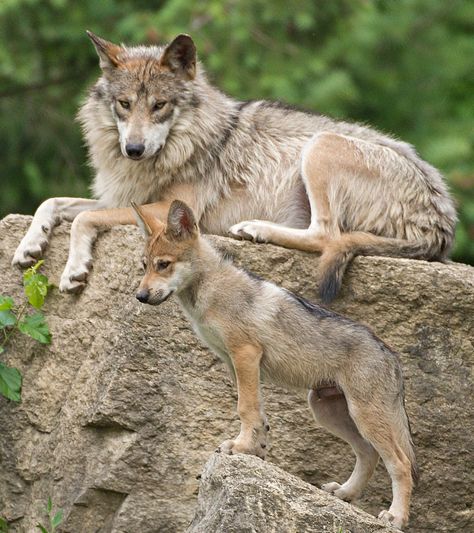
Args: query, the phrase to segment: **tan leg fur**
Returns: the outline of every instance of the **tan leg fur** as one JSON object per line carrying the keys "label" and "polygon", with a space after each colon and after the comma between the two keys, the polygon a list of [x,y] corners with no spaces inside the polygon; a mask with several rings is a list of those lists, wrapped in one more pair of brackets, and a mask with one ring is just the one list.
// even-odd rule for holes
{"label": "tan leg fur", "polygon": [[238,453],[250,454],[265,458],[267,441],[267,427],[261,403],[260,392],[260,362],[262,354],[261,348],[248,344],[237,347],[230,352],[237,382],[238,396],[238,412],[241,422],[241,431],[235,439],[225,441],[219,446],[218,451],[229,454]]}

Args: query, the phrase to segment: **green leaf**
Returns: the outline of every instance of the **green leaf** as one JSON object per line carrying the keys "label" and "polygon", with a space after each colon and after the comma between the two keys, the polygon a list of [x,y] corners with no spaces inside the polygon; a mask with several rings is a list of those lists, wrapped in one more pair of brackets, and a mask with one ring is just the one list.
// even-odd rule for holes
{"label": "green leaf", "polygon": [[35,273],[28,277],[24,282],[24,292],[27,297],[30,304],[34,307],[38,309],[42,307],[44,303],[44,300],[48,292],[49,284],[48,278],[44,275]]}
{"label": "green leaf", "polygon": [[43,526],[41,524],[37,524],[36,527],[39,528],[42,533],[49,533],[47,529]]}
{"label": "green leaf", "polygon": [[50,496],[48,499],[48,501],[46,510],[49,516],[50,512],[51,514],[52,508],[52,500]]}
{"label": "green leaf", "polygon": [[19,330],[23,333],[35,339],[44,344],[51,344],[51,334],[48,326],[42,313],[38,312],[34,314],[26,316],[18,325]]}
{"label": "green leaf", "polygon": [[7,310],[11,309],[14,305],[14,302],[12,298],[8,296],[4,296],[0,295],[0,311]]}
{"label": "green leaf", "polygon": [[63,516],[63,510],[61,509],[59,510],[58,510],[54,517],[52,519],[51,523],[54,528],[55,528],[62,522]]}
{"label": "green leaf", "polygon": [[9,399],[16,402],[19,402],[21,398],[21,390],[22,378],[20,372],[15,368],[9,367],[4,364],[0,362],[0,394]]}
{"label": "green leaf", "polygon": [[0,518],[0,533],[8,533],[8,530],[9,528],[7,520],[1,517]]}
{"label": "green leaf", "polygon": [[14,326],[16,323],[16,317],[14,313],[10,310],[0,310],[0,328],[3,328],[9,326]]}

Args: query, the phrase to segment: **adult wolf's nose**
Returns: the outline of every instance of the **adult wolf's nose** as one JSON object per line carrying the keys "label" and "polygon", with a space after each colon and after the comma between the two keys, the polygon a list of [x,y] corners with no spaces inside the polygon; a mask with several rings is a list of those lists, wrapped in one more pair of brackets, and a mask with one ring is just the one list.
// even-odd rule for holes
{"label": "adult wolf's nose", "polygon": [[142,156],[145,150],[145,148],[144,144],[134,144],[130,143],[126,145],[126,152],[129,157],[134,158],[138,158]]}
{"label": "adult wolf's nose", "polygon": [[144,290],[140,290],[136,295],[136,298],[142,303],[147,303],[150,295],[149,291],[145,289],[142,289]]}

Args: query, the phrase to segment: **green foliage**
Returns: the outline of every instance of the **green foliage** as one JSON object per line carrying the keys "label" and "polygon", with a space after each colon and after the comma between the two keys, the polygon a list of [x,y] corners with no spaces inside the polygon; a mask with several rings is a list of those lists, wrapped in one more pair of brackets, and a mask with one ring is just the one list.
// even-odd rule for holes
{"label": "green foliage", "polygon": [[43,533],[55,533],[57,528],[61,523],[63,519],[63,510],[59,509],[57,512],[53,514],[53,506],[51,498],[49,498],[46,509],[44,511],[46,514],[48,519],[49,529],[48,529],[42,524],[38,523],[36,527]]}
{"label": "green foliage", "polygon": [[5,518],[0,517],[0,533],[8,533],[9,529],[8,523]]}
{"label": "green foliage", "polygon": [[0,362],[0,394],[9,399],[18,403],[21,399],[21,386],[22,380],[20,372],[15,368],[11,368]]}
{"label": "green foliage", "polygon": [[[29,305],[36,309],[40,309],[44,305],[44,301],[51,286],[46,276],[37,272],[44,261],[38,261],[34,266],[26,270],[23,275],[24,291],[27,301],[16,307],[13,298],[0,295],[0,331],[3,338],[0,344],[0,354],[4,352],[12,334],[17,331],[29,336],[43,344],[51,344],[51,334],[43,314],[39,311],[27,315]],[[0,361],[0,394],[12,401],[19,402],[21,398],[22,377],[18,369],[6,365]]]}
{"label": "green foliage", "polygon": [[0,216],[12,211],[32,213],[42,199],[52,196],[86,195],[89,176],[78,126],[72,121],[87,88],[99,75],[97,56],[84,31],[89,29],[112,41],[134,43],[166,43],[179,32],[191,33],[196,42],[200,57],[209,72],[211,80],[228,93],[239,99],[278,99],[340,118],[366,122],[413,143],[424,157],[446,174],[459,204],[460,220],[454,254],[456,259],[474,263],[474,129],[474,70],[471,65],[474,54],[474,3],[461,0],[442,2],[434,0],[336,0],[330,2],[266,0],[202,0],[198,3],[184,0],[82,0],[3,0],[0,4],[0,99],[2,158],[2,197],[0,201]]}

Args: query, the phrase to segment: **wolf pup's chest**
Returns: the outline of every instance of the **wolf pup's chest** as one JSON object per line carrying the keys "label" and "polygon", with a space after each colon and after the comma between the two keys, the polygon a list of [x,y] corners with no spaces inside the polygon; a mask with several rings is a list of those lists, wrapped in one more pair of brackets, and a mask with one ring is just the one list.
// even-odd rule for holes
{"label": "wolf pup's chest", "polygon": [[195,332],[202,342],[205,344],[227,364],[231,367],[233,366],[230,359],[229,355],[222,336],[217,328],[214,326],[196,321],[191,315],[190,318],[192,326]]}

